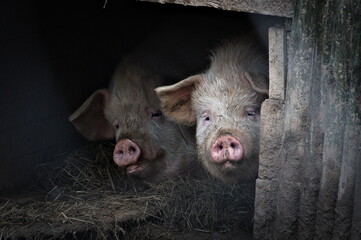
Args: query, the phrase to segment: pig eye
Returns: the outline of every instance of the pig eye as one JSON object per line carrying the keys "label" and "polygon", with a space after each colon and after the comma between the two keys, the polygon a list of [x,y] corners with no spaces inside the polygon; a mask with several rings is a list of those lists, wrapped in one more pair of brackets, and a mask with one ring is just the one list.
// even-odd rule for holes
{"label": "pig eye", "polygon": [[256,118],[257,112],[255,111],[247,111],[246,113],[246,117],[249,119],[254,120]]}
{"label": "pig eye", "polygon": [[202,119],[204,123],[209,122],[211,121],[211,117],[209,115],[206,115],[202,116]]}
{"label": "pig eye", "polygon": [[211,123],[212,119],[210,111],[204,111],[200,116],[200,123],[201,121],[202,125],[206,125],[205,126]]}
{"label": "pig eye", "polygon": [[161,111],[157,111],[155,112],[151,112],[151,118],[153,119],[154,118],[158,118],[162,117],[162,115]]}
{"label": "pig eye", "polygon": [[119,124],[117,120],[116,119],[113,123],[114,128],[118,130],[119,128]]}

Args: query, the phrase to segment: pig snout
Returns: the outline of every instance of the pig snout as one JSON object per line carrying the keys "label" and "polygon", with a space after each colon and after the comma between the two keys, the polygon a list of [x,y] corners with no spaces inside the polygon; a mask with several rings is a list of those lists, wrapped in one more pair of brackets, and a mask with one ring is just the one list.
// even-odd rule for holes
{"label": "pig snout", "polygon": [[127,167],[127,166],[136,164],[138,160],[141,153],[141,151],[137,144],[132,141],[128,139],[121,139],[116,145],[114,149],[113,155],[113,159],[116,165],[120,167]]}
{"label": "pig snout", "polygon": [[225,135],[217,138],[214,142],[212,147],[211,148],[211,157],[214,161],[214,162],[219,163],[230,162],[228,161],[235,162],[241,160],[243,156],[243,147],[239,141],[234,137],[230,135]]}

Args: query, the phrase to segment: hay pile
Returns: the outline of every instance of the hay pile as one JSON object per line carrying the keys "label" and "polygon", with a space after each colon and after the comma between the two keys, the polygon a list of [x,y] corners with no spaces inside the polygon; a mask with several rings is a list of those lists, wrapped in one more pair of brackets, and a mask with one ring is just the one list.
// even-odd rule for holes
{"label": "hay pile", "polygon": [[[159,184],[147,184],[135,183],[126,178],[122,172],[114,165],[111,156],[114,145],[108,143],[93,143],[86,148],[67,157],[63,162],[40,166],[39,188],[43,191],[39,196],[33,193],[29,196],[10,196],[0,198],[0,239],[24,238],[47,239],[72,239],[76,238],[91,239],[188,239],[209,239],[211,232],[226,233],[240,230],[250,233],[252,224],[254,189],[254,184],[240,184],[233,186],[226,186],[201,171],[195,176],[188,175],[170,179]],[[222,239],[217,234],[216,239]]]}

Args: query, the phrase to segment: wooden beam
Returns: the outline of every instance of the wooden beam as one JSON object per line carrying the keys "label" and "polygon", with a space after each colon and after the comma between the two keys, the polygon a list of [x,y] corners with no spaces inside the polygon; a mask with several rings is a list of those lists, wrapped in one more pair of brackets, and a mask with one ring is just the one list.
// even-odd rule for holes
{"label": "wooden beam", "polygon": [[292,18],[294,10],[294,0],[271,0],[255,1],[237,0],[239,1],[231,0],[177,0],[141,0],[139,1],[155,2],[164,4],[167,3],[179,4],[187,6],[194,6],[201,7],[199,6],[207,7],[211,7],[219,9],[235,11],[244,12],[255,13],[259,14],[276,16]]}

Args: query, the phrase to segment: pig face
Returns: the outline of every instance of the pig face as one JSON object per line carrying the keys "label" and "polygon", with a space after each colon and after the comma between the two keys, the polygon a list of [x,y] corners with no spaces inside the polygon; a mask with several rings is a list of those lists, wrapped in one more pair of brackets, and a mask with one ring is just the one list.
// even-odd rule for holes
{"label": "pig face", "polygon": [[160,106],[159,101],[153,88],[161,83],[163,79],[158,76],[141,76],[135,71],[131,72],[129,70],[118,72],[114,77],[110,91],[105,89],[97,91],[69,118],[81,134],[91,140],[106,139],[116,138],[116,143],[113,155],[114,162],[131,178],[145,181],[158,182],[164,179],[178,174],[185,169],[195,156],[195,144],[192,136],[192,132],[188,127],[180,126],[169,120],[164,116],[160,110]]}
{"label": "pig face", "polygon": [[[258,169],[259,135],[260,108],[262,102],[267,96],[267,78],[260,72],[249,72],[247,65],[243,64],[240,69],[238,62],[234,63],[232,61],[244,61],[243,56],[248,58],[252,55],[238,49],[245,45],[228,45],[223,49],[216,51],[211,67],[206,73],[190,77],[174,85],[157,88],[156,90],[161,101],[164,113],[176,122],[191,125],[196,124],[196,134],[198,157],[205,168],[215,177],[227,183],[233,183],[256,178]],[[242,56],[233,55],[238,50]],[[229,48],[235,50],[230,52]],[[222,57],[222,62],[218,55]]]}
{"label": "pig face", "polygon": [[201,85],[193,92],[192,96],[195,108],[194,108],[197,127],[197,140],[198,152],[201,162],[210,173],[225,182],[232,183],[242,180],[253,179],[256,177],[258,168],[259,136],[260,104],[264,99],[264,95],[260,94],[249,88],[245,88],[239,84],[228,86],[218,87],[216,94],[212,95],[206,94],[212,86],[207,86]]}

